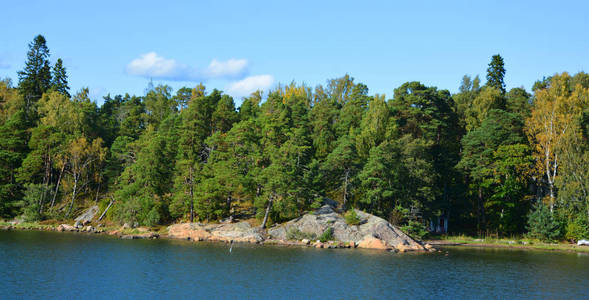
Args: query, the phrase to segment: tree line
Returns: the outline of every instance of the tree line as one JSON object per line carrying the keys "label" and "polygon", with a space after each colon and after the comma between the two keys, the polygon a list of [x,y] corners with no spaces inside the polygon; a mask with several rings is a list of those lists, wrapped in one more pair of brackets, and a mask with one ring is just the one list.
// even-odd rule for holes
{"label": "tree line", "polygon": [[408,82],[395,89],[392,99],[378,94],[370,95],[367,86],[346,75],[313,88],[295,83],[279,86],[264,95],[260,90],[243,99],[240,107],[236,108],[233,98],[218,90],[207,91],[203,84],[174,91],[168,86],[150,84],[144,95],[108,95],[101,106],[90,100],[87,88],[70,96],[65,67],[60,59],[51,67],[49,50],[43,36],[39,35],[31,42],[24,69],[18,73],[18,84],[14,87],[10,79],[0,80],[0,215],[6,218],[21,216],[28,220],[67,219],[89,205],[97,202],[102,210],[112,205],[106,216],[111,220],[150,226],[181,221],[215,221],[227,218],[255,216],[263,226],[295,218],[320,205],[327,198],[337,201],[342,209],[359,208],[415,231],[421,231],[441,218],[449,220],[449,230],[456,233],[509,235],[526,233],[541,239],[580,239],[589,234],[589,75],[582,72],[572,76],[566,73],[556,74],[536,82],[530,92],[520,87],[507,91],[504,81],[506,71],[502,56],[494,55],[489,63],[485,84],[478,78],[465,75],[456,94],[417,82]]}

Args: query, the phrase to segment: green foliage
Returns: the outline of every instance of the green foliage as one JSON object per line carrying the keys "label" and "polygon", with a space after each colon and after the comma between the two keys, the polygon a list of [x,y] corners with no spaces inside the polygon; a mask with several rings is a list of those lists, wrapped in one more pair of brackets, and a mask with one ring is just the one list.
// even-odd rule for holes
{"label": "green foliage", "polygon": [[339,138],[334,149],[326,158],[321,168],[322,173],[324,176],[323,182],[328,186],[334,187],[332,191],[338,194],[337,200],[341,199],[342,205],[345,209],[349,204],[349,201],[352,197],[354,188],[356,187],[357,183],[355,179],[360,167],[360,161],[356,151],[355,145],[352,140],[348,135],[346,135]]}
{"label": "green foliage", "polygon": [[413,238],[418,240],[422,240],[427,234],[426,226],[421,222],[410,220],[407,225],[402,226],[400,229],[404,232],[409,235]]}
{"label": "green foliage", "polygon": [[[122,201],[116,205],[116,218],[122,222],[137,222],[142,225],[154,224],[155,220],[162,220],[166,218],[166,210],[164,206],[172,186],[173,171],[170,167],[176,154],[174,140],[169,138],[168,133],[164,130],[157,132],[148,129],[147,131],[134,145],[138,150],[135,162],[127,167],[121,175],[115,197]],[[171,119],[163,123],[162,127],[172,121]]]}
{"label": "green foliage", "polygon": [[510,112],[518,114],[525,118],[529,116],[531,109],[531,95],[523,88],[513,88],[507,93],[506,98],[506,110]]}
{"label": "green foliage", "polygon": [[389,206],[394,206],[393,197],[396,191],[392,179],[394,175],[399,174],[394,170],[400,165],[397,161],[398,150],[388,143],[383,144],[371,149],[369,158],[364,167],[358,176],[362,189],[362,197],[359,201],[360,206],[380,215],[384,215]]}
{"label": "green foliage", "polygon": [[40,97],[50,88],[52,76],[49,61],[49,50],[46,44],[46,39],[41,35],[37,35],[29,45],[29,50],[27,54],[27,60],[24,69],[18,72],[19,82],[19,90],[24,99],[26,104],[25,108],[25,112],[28,121],[33,121],[35,117],[35,104]]}
{"label": "green foliage", "polygon": [[171,87],[164,85],[159,85],[152,89],[149,90],[144,100],[146,111],[147,116],[146,118],[148,123],[156,126],[172,113],[177,110],[176,103],[171,96]]}
{"label": "green foliage", "polygon": [[318,238],[322,243],[329,241],[334,240],[333,233],[334,233],[334,229],[331,227],[327,228]]}
{"label": "green foliage", "polygon": [[14,202],[20,198],[20,187],[16,181],[17,171],[25,156],[27,150],[26,139],[27,141],[25,113],[21,110],[10,117],[5,123],[0,126],[0,216],[13,216],[17,211]]}
{"label": "green foliage", "polygon": [[344,215],[345,222],[349,225],[358,225],[360,224],[362,220],[360,219],[355,211],[355,209],[349,209]]}
{"label": "green foliage", "polygon": [[558,223],[555,219],[547,206],[542,203],[538,203],[528,217],[528,236],[544,241],[552,241],[556,239],[560,236],[560,228]]}
{"label": "green foliage", "polygon": [[53,68],[53,77],[51,81],[51,89],[55,91],[60,92],[68,97],[72,96],[69,93],[69,89],[67,78],[66,70],[64,66],[63,67],[63,62],[61,58],[58,58]]}
{"label": "green foliage", "polygon": [[25,221],[29,222],[34,221],[39,221],[43,219],[43,214],[41,213],[44,200],[42,199],[46,199],[50,193],[51,189],[42,184],[26,184],[24,194],[22,200],[15,204],[22,209],[23,216]]}
{"label": "green foliage", "polygon": [[368,109],[364,114],[359,128],[360,132],[356,136],[356,148],[360,157],[364,159],[370,154],[370,150],[379,145],[385,140],[389,123],[390,111],[385,101],[384,96],[375,95],[368,103]]}
{"label": "green foliage", "polygon": [[575,242],[579,240],[589,238],[589,225],[587,221],[586,217],[579,216],[573,220],[568,221],[565,230],[565,239]]}
{"label": "green foliage", "polygon": [[461,161],[457,164],[457,168],[463,170],[469,175],[471,184],[469,188],[475,206],[479,207],[477,214],[477,224],[479,231],[490,230],[504,234],[523,230],[523,224],[518,222],[525,213],[527,206],[524,200],[534,161],[531,155],[531,150],[525,143],[522,120],[518,115],[501,110],[490,110],[488,116],[479,127],[466,134],[462,140],[463,152]]}

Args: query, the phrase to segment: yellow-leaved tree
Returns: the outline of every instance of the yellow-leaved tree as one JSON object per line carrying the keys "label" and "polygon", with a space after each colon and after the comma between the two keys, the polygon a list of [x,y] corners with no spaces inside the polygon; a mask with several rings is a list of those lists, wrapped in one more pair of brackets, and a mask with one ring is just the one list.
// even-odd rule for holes
{"label": "yellow-leaved tree", "polygon": [[572,86],[572,77],[566,72],[552,77],[548,87],[536,91],[533,110],[526,122],[526,128],[529,140],[534,149],[534,155],[537,163],[536,168],[538,175],[545,176],[546,183],[549,191],[549,203],[551,211],[553,211],[555,200],[555,180],[560,174],[561,159],[567,148],[568,135],[574,134],[580,130],[575,120],[582,114],[583,108],[588,106],[587,90],[580,85]]}

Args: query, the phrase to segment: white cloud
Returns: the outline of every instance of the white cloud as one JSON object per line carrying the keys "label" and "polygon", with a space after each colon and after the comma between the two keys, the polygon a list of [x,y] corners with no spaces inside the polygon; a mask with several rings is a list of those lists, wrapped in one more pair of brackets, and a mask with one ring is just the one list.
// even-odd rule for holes
{"label": "white cloud", "polygon": [[149,78],[180,81],[205,81],[211,79],[230,79],[241,78],[246,74],[247,70],[248,61],[244,59],[230,59],[226,61],[220,61],[213,59],[207,68],[203,70],[197,68],[186,64],[180,63],[173,59],[164,58],[155,52],[149,52],[133,60],[127,65],[126,70],[127,74]]}
{"label": "white cloud", "polygon": [[226,61],[220,61],[213,59],[209,65],[206,71],[207,75],[214,78],[225,77],[238,77],[243,76],[247,69],[248,62],[244,59],[230,59]]}
{"label": "white cloud", "polygon": [[234,97],[240,97],[247,96],[253,92],[260,90],[266,90],[271,87],[274,82],[273,76],[269,75],[258,75],[254,76],[250,76],[238,81],[231,83],[226,89],[228,94]]}
{"label": "white cloud", "polygon": [[185,76],[188,68],[178,63],[173,59],[167,59],[154,52],[150,52],[140,56],[140,57],[133,60],[128,64],[126,70],[128,74],[139,76],[174,80]]}

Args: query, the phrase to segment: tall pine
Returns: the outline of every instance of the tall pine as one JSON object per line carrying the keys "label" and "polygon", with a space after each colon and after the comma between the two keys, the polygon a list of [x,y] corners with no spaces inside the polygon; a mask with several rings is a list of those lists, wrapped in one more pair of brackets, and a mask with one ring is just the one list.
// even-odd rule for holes
{"label": "tall pine", "polygon": [[46,44],[46,40],[42,35],[38,35],[29,45],[29,50],[27,54],[27,60],[25,64],[24,70],[18,72],[19,82],[19,89],[21,94],[25,100],[26,104],[25,111],[28,119],[32,118],[34,105],[41,96],[51,87],[51,70],[49,62],[49,50]]}
{"label": "tall pine", "polygon": [[69,89],[67,78],[66,70],[63,65],[63,61],[60,57],[55,64],[53,68],[53,77],[51,81],[51,88],[56,91],[57,91],[69,97],[71,96],[69,93]]}
{"label": "tall pine", "polygon": [[504,62],[503,58],[498,54],[493,56],[492,55],[492,59],[487,70],[487,85],[499,89],[504,95],[506,91],[504,80],[505,73]]}

